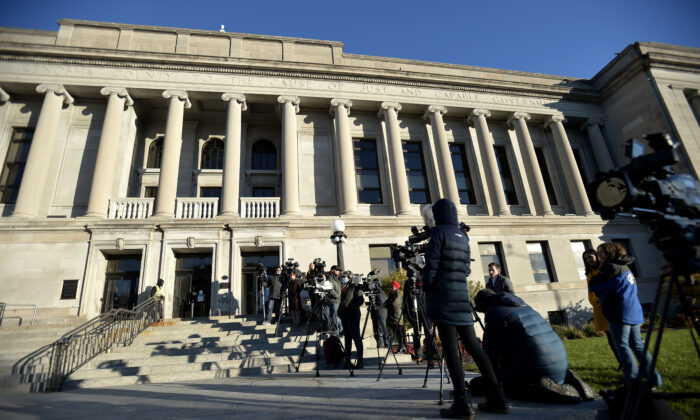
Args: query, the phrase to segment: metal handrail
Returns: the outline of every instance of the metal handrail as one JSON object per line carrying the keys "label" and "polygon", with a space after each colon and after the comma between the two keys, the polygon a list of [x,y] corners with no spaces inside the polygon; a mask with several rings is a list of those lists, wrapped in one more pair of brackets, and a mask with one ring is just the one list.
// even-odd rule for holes
{"label": "metal handrail", "polygon": [[60,391],[65,379],[71,374],[101,353],[119,344],[126,346],[131,344],[136,336],[152,324],[162,319],[162,299],[148,299],[130,310],[122,309],[113,309],[92,319],[63,335],[60,339],[53,343],[49,372],[48,382],[45,387],[45,391]]}
{"label": "metal handrail", "polygon": [[[8,304],[0,301],[0,326],[2,325],[3,319],[5,319],[4,315],[6,307],[34,307],[31,326],[33,326],[35,321],[37,310],[37,304]],[[19,318],[19,325],[21,326],[22,322],[22,318],[18,316],[14,317],[6,317],[9,318]]]}

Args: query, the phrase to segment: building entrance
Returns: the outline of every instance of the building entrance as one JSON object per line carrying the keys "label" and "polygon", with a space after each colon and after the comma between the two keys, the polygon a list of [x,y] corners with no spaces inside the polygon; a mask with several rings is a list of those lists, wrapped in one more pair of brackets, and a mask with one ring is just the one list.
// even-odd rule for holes
{"label": "building entrance", "polygon": [[212,257],[211,253],[204,253],[200,254],[176,254],[176,267],[173,302],[173,318],[205,317],[210,315],[210,304],[212,273]]}
{"label": "building entrance", "polygon": [[243,301],[241,306],[246,314],[254,314],[261,313],[263,301],[263,297],[261,295],[261,291],[263,286],[256,275],[258,263],[262,263],[267,269],[268,275],[274,272],[273,268],[279,266],[279,255],[277,251],[269,251],[267,252],[260,252],[242,253],[242,259],[243,263],[242,268],[243,289],[242,294]]}
{"label": "building entrance", "polygon": [[120,256],[107,256],[107,267],[106,272],[105,287],[102,300],[102,313],[108,312],[112,309],[131,309],[137,304],[138,296],[138,290],[141,261],[141,255],[122,255]]}

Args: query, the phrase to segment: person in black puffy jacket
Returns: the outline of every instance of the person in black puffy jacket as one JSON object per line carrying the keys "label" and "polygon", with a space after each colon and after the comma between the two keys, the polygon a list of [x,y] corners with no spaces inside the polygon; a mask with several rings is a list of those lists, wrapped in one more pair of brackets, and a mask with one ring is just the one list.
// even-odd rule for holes
{"label": "person in black puffy jacket", "polygon": [[474,414],[464,381],[464,372],[459,353],[457,338],[458,333],[469,353],[474,359],[487,384],[487,402],[479,405],[479,410],[506,413],[509,408],[490,362],[478,343],[475,333],[466,279],[470,272],[470,249],[467,235],[461,231],[458,225],[456,206],[450,200],[440,199],[431,207],[436,225],[431,231],[425,254],[425,266],[422,279],[422,286],[426,294],[426,308],[428,315],[437,326],[449,372],[454,386],[454,401],[450,409],[440,409],[441,416],[449,418],[473,418]]}

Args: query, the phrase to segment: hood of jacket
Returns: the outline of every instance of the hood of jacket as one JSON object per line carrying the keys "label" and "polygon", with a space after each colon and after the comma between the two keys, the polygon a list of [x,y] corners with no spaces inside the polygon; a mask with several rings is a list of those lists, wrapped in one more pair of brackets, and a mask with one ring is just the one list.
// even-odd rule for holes
{"label": "hood of jacket", "polygon": [[453,225],[457,226],[458,224],[457,210],[455,204],[451,201],[447,199],[440,199],[432,206],[432,210],[436,225]]}
{"label": "hood of jacket", "polygon": [[496,293],[489,289],[483,289],[479,291],[474,299],[475,303],[475,309],[480,312],[487,312],[490,308],[499,306],[502,307],[513,307],[525,305],[525,302],[520,298],[510,293],[504,292],[500,292]]}
{"label": "hood of jacket", "polygon": [[614,260],[610,262],[621,265],[629,265],[633,263],[635,259],[632,256],[628,255],[623,255]]}

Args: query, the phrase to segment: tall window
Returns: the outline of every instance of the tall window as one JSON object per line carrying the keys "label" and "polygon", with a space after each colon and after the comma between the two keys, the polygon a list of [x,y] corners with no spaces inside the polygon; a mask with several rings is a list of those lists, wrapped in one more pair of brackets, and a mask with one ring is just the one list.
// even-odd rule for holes
{"label": "tall window", "polygon": [[382,199],[377,151],[376,140],[358,139],[353,141],[356,176],[356,180],[358,191],[358,202],[363,203],[374,204],[381,203]]}
{"label": "tall window", "polygon": [[8,204],[15,203],[29,152],[34,132],[34,128],[14,128],[7,153],[0,177],[0,203]]}
{"label": "tall window", "polygon": [[221,198],[221,187],[201,187],[200,190],[200,197],[210,197]]}
{"label": "tall window", "polygon": [[488,265],[493,262],[499,264],[500,268],[500,273],[505,276],[507,276],[507,270],[505,264],[505,260],[503,256],[502,245],[500,242],[494,242],[490,243],[479,243],[478,246],[485,282],[489,280]]}
{"label": "tall window", "polygon": [[556,281],[552,274],[549,254],[547,244],[546,242],[527,242],[527,246],[528,254],[533,272],[534,277],[536,282],[541,283],[546,283]]}
{"label": "tall window", "polygon": [[507,204],[512,205],[518,205],[518,200],[516,192],[514,179],[512,175],[509,163],[505,146],[494,146],[494,150],[496,157],[497,163],[501,178]]}
{"label": "tall window", "polygon": [[387,245],[371,245],[369,249],[370,255],[370,265],[372,270],[379,268],[380,270],[380,277],[384,277],[388,275],[391,270],[397,268],[395,261],[391,257],[391,248]]}
{"label": "tall window", "polygon": [[156,197],[158,188],[156,187],[145,187],[144,190],[144,198],[154,198]]}
{"label": "tall window", "polygon": [[272,143],[266,140],[259,140],[253,145],[252,152],[252,161],[251,168],[254,170],[273,170],[277,169],[276,160],[276,148]]}
{"label": "tall window", "polygon": [[266,187],[262,186],[264,187],[253,187],[252,190],[252,196],[255,197],[275,197],[275,188],[273,187]]}
{"label": "tall window", "polygon": [[426,204],[430,202],[430,199],[421,143],[417,142],[403,142],[403,149],[405,166],[408,182],[410,202],[416,204]]}
{"label": "tall window", "polygon": [[468,165],[468,162],[465,151],[465,147],[457,144],[453,144],[449,146],[453,166],[455,173],[456,181],[461,205],[462,204],[476,204],[474,189]]}
{"label": "tall window", "polygon": [[148,152],[147,168],[160,168],[162,159],[163,147],[163,139],[164,138],[160,137],[151,142]]}
{"label": "tall window", "polygon": [[552,181],[546,162],[543,150],[542,148],[535,148],[535,151],[539,166],[540,171],[542,175],[543,180],[550,204],[552,205],[556,205],[558,204],[556,196],[554,191],[554,187]]}
{"label": "tall window", "polygon": [[585,267],[582,256],[584,251],[592,248],[590,241],[571,241],[570,244],[575,263],[577,268],[578,274],[580,280],[586,280]]}
{"label": "tall window", "polygon": [[224,151],[224,142],[219,139],[212,139],[207,141],[202,150],[201,163],[201,169],[223,169]]}

